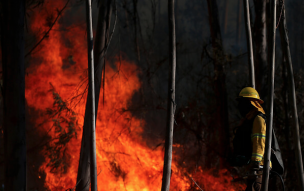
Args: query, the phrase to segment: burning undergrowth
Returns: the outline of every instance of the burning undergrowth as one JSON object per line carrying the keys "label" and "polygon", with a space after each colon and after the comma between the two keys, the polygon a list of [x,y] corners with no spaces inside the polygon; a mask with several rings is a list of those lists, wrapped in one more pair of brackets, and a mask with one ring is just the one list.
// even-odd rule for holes
{"label": "burning undergrowth", "polygon": [[51,173],[61,174],[65,174],[70,166],[71,160],[71,155],[67,151],[67,145],[72,138],[77,139],[77,133],[81,133],[80,128],[78,124],[77,117],[76,113],[71,109],[69,108],[67,102],[63,101],[59,94],[53,90],[53,96],[54,102],[52,108],[46,108],[46,114],[50,117],[48,118],[52,120],[53,124],[50,130],[54,129],[54,133],[51,139],[47,143],[44,150],[44,156],[46,156],[46,167],[50,168]]}
{"label": "burning undergrowth", "polygon": [[[68,30],[57,21],[52,30],[39,46],[39,50],[33,51],[30,60],[30,65],[27,69],[26,84],[26,98],[28,106],[43,113],[34,120],[40,132],[48,135],[48,142],[44,147],[42,153],[45,159],[39,169],[45,175],[44,186],[46,190],[64,190],[75,187],[79,160],[85,104],[85,100],[87,96],[87,52],[85,28],[77,25],[73,26]],[[149,125],[141,118],[135,117],[129,109],[133,95],[140,90],[142,83],[139,78],[140,68],[130,61],[119,56],[110,60],[106,66],[105,82],[99,103],[99,110],[97,115],[96,128],[97,167],[99,190],[147,190],[159,190],[161,185],[163,162],[163,147],[150,148],[142,136],[145,126]],[[173,161],[172,167],[171,190],[198,190],[194,180],[205,190],[238,190],[244,187],[238,184],[230,184],[231,178],[225,170],[220,171],[214,176],[212,172],[204,170],[201,166],[190,171],[187,165],[183,165]],[[51,23],[53,23],[58,13],[57,8],[65,5],[60,1],[46,1],[41,8],[34,13],[31,18],[31,31],[37,35],[37,41],[43,37],[43,31],[48,31]],[[179,152],[174,152],[174,159],[180,159]],[[175,144],[174,148],[183,149],[181,145]]]}

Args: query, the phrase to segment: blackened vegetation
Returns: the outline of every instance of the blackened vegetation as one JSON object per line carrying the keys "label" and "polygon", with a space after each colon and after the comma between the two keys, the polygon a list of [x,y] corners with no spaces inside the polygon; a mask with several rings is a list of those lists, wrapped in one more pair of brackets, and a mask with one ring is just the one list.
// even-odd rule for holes
{"label": "blackened vegetation", "polygon": [[44,151],[46,155],[49,160],[47,166],[51,168],[51,172],[56,173],[66,173],[69,166],[70,162],[71,155],[66,152],[67,145],[72,138],[77,138],[77,132],[80,128],[76,119],[76,114],[73,110],[68,107],[67,102],[63,101],[59,94],[53,91],[53,95],[54,101],[52,108],[48,108],[46,112],[48,116],[51,116],[53,123],[51,131],[53,130],[55,134],[54,138],[49,141],[46,145]]}
{"label": "blackened vegetation", "polygon": [[126,172],[122,170],[118,163],[115,161],[111,161],[110,163],[111,171],[117,179],[121,177],[124,181],[127,174]]}
{"label": "blackened vegetation", "polygon": [[[57,21],[61,15],[62,13],[66,8],[70,0],[68,0],[64,6],[61,10],[57,10],[57,14],[56,19],[53,14],[50,14],[46,19],[46,24],[49,28],[44,34],[42,38],[33,46],[29,52],[25,54],[25,57],[29,56],[40,44],[45,38],[47,38],[50,32]],[[38,7],[41,2],[38,2],[37,5]]]}

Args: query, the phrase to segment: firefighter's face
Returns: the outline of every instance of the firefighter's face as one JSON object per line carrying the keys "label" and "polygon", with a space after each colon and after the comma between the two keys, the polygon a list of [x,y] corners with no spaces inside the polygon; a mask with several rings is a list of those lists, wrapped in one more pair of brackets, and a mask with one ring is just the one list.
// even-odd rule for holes
{"label": "firefighter's face", "polygon": [[238,99],[238,104],[237,106],[240,113],[244,118],[248,112],[252,109],[252,104],[251,106],[250,100],[249,100],[245,98],[242,98]]}

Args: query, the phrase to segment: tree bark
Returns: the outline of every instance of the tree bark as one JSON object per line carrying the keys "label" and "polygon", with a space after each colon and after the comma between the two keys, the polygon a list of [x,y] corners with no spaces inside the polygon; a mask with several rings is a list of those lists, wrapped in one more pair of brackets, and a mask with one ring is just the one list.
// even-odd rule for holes
{"label": "tree bark", "polygon": [[228,18],[229,12],[228,13],[229,9],[228,10],[229,2],[228,4],[229,0],[225,0],[225,7],[224,5],[225,9],[225,13],[223,14],[224,16],[223,20],[224,22],[224,37],[226,35],[227,31],[228,22]]}
{"label": "tree bark", "polygon": [[[97,115],[99,99],[101,84],[102,73],[104,61],[105,52],[106,48],[106,37],[109,30],[108,30],[111,17],[112,8],[111,4],[113,0],[102,0],[98,3],[99,5],[98,21],[97,25],[95,42],[94,49],[94,53],[95,57],[94,62],[94,76],[95,82],[94,86],[95,90],[95,121]],[[82,139],[80,155],[78,171],[77,179],[77,183],[76,191],[89,191],[90,179],[90,138],[92,132],[90,128],[92,125],[92,107],[91,96],[92,98],[91,91],[91,86],[89,83],[89,88],[86,106],[84,122]]]}
{"label": "tree bark", "polygon": [[[241,11],[242,7],[241,3],[242,5],[242,1],[240,0],[238,4],[238,15],[237,30],[237,34],[236,39],[237,37],[236,41],[237,39],[237,46],[240,46],[241,34],[241,28],[242,16]],[[240,47],[239,50],[240,52]]]}
{"label": "tree bark", "polygon": [[215,132],[219,134],[216,136],[217,140],[215,140],[219,145],[220,151],[224,156],[228,156],[229,146],[229,132],[228,109],[227,98],[226,83],[225,79],[226,77],[224,71],[224,63],[226,62],[222,43],[222,39],[221,34],[219,22],[217,0],[207,0],[209,17],[210,32],[213,50],[214,79],[214,84],[215,82],[214,88],[216,104],[216,109],[214,119],[214,126],[219,129]]}
{"label": "tree bark", "polygon": [[[287,85],[288,87],[287,81],[288,83],[286,67],[287,63],[286,58],[283,51],[282,60],[282,80],[283,82],[281,94],[283,100],[284,118],[284,126],[285,126],[284,130],[284,134],[288,151],[288,156],[291,156],[291,152],[290,154],[291,148],[291,142],[289,136],[290,128],[289,119],[288,115],[289,115],[288,107],[287,90]],[[281,47],[285,46],[281,40]],[[288,158],[288,161],[290,161],[293,159]],[[286,165],[290,166],[290,162]],[[282,35],[281,31],[280,34],[281,35]],[[289,169],[288,167],[287,169]]]}
{"label": "tree bark", "polygon": [[24,30],[25,8],[25,0],[19,0],[13,1],[11,0],[2,0],[2,9],[1,28],[2,59],[3,81],[3,126],[4,132],[5,178],[4,187],[5,191],[26,191],[26,151],[25,118],[25,64],[24,57],[25,53],[24,48]]}
{"label": "tree bark", "polygon": [[88,65],[89,83],[91,95],[92,96],[87,98],[90,99],[91,114],[90,131],[91,129],[90,146],[90,166],[91,186],[91,191],[97,191],[97,174],[96,153],[96,146],[95,127],[96,123],[95,122],[95,97],[94,76],[94,63],[93,44],[93,40],[92,19],[92,13],[91,0],[87,0],[86,3],[86,9],[87,29],[87,33],[88,55]]}
{"label": "tree bark", "polygon": [[158,0],[158,23],[160,23],[161,15],[161,0]]}
{"label": "tree bark", "polygon": [[134,38],[135,48],[137,55],[137,60],[140,61],[140,51],[139,47],[138,36],[137,31],[138,33],[137,26],[137,19],[138,15],[137,10],[137,4],[138,0],[133,0],[133,14],[134,30]]}
{"label": "tree bark", "polygon": [[253,52],[252,41],[251,26],[250,17],[249,8],[249,4],[248,0],[244,0],[244,10],[245,20],[245,24],[247,39],[247,47],[248,55],[249,73],[249,82],[251,87],[255,88],[255,78],[254,61]]}
{"label": "tree bark", "polygon": [[[291,110],[292,114],[293,138],[294,141],[295,159],[296,168],[298,176],[298,186],[299,184],[298,190],[304,190],[304,176],[302,158],[300,139],[299,129],[298,118],[296,101],[296,97],[294,79],[292,63],[290,51],[288,34],[287,29],[286,18],[285,9],[283,6],[283,13],[282,11],[281,21],[279,25],[280,34],[282,45],[283,53],[286,59],[286,63],[285,61],[288,77],[288,95],[289,93],[288,100],[289,106]],[[280,7],[282,8],[282,4],[284,6],[282,3]]]}
{"label": "tree bark", "polygon": [[255,16],[256,14],[254,25],[254,35],[253,35],[255,46],[255,50],[254,54],[255,62],[254,61],[256,71],[255,74],[256,89],[260,94],[261,96],[262,92],[262,87],[264,82],[263,81],[265,73],[264,72],[264,68],[267,64],[267,55],[266,48],[267,44],[266,35],[266,1],[264,0],[254,0],[255,8]]}
{"label": "tree bark", "polygon": [[271,38],[268,48],[269,50],[269,63],[268,90],[267,114],[268,118],[267,119],[266,140],[265,146],[264,163],[263,174],[262,187],[262,191],[268,191],[269,177],[270,164],[271,148],[272,137],[273,121],[273,103],[274,89],[275,67],[275,53],[276,21],[276,0],[271,0],[270,3],[271,27],[269,31],[271,32],[269,35]]}
{"label": "tree bark", "polygon": [[169,191],[170,185],[171,172],[172,152],[173,137],[174,121],[175,121],[174,116],[176,104],[175,103],[175,78],[176,72],[175,74],[176,68],[176,45],[175,24],[174,1],[175,0],[168,0],[168,10],[169,32],[169,60],[170,66],[169,73],[168,94],[168,98],[167,103],[168,101],[167,110],[167,118],[165,146],[164,164],[163,171],[162,186],[161,191]]}

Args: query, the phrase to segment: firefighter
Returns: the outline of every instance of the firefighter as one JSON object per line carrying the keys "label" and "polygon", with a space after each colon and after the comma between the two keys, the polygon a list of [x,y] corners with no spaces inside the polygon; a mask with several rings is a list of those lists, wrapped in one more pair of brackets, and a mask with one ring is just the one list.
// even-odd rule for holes
{"label": "firefighter", "polygon": [[237,130],[236,136],[233,141],[234,148],[235,152],[247,159],[248,162],[245,163],[245,168],[247,180],[247,186],[246,191],[260,191],[262,184],[263,162],[263,158],[265,150],[266,126],[265,116],[265,112],[261,104],[263,104],[263,100],[261,100],[259,94],[254,88],[250,87],[246,87],[241,90],[237,99],[238,103],[238,109],[243,118],[243,121]]}

